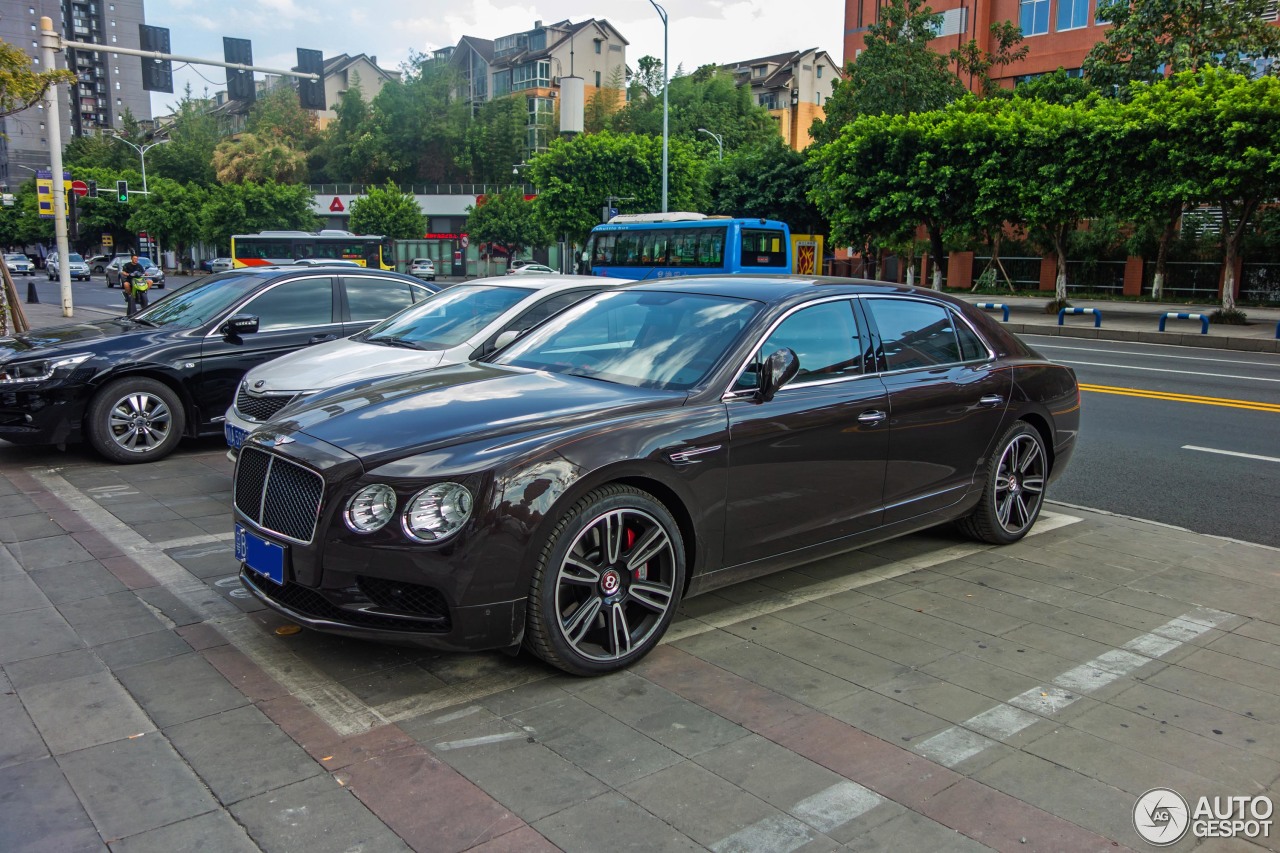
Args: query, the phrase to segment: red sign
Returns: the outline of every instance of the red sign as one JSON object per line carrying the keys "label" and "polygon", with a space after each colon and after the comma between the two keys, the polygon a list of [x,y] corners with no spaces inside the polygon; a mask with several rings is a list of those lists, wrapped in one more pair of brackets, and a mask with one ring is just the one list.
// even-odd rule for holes
{"label": "red sign", "polygon": [[460,244],[462,248],[466,249],[469,245],[469,237],[465,234],[460,237]]}
{"label": "red sign", "polygon": [[71,187],[72,191],[79,197],[85,197],[88,192],[88,186],[84,181],[76,180],[72,182]]}
{"label": "red sign", "polygon": [[460,235],[456,233],[444,232],[428,232],[424,234],[424,239],[428,239],[451,240],[459,238]]}
{"label": "red sign", "polygon": [[345,210],[345,206],[339,197],[335,196],[329,206],[330,212],[342,212]]}

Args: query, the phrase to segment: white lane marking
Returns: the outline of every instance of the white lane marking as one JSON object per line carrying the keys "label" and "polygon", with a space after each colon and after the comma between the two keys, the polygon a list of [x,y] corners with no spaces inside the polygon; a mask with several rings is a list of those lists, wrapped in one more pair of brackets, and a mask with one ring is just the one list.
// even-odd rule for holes
{"label": "white lane marking", "polygon": [[1189,445],[1183,445],[1181,449],[1256,460],[1280,463],[1280,457],[1274,457],[1249,453],[1204,447]]}
{"label": "white lane marking", "polygon": [[530,736],[524,732],[507,732],[496,734],[438,743],[432,747],[436,750],[450,750],[474,747],[515,740],[527,740]]}
{"label": "white lane marking", "polygon": [[843,781],[802,800],[789,810],[792,815],[799,818],[821,832],[827,833],[855,819],[885,801],[883,797],[861,785],[851,781]]}
{"label": "white lane marking", "polygon": [[1079,352],[1087,354],[1113,354],[1149,358],[1162,358],[1199,361],[1259,367],[1280,367],[1280,362],[1269,362],[1211,358],[1196,356],[1177,355],[1157,353],[1146,353],[1130,351],[1056,345],[1038,345],[1036,349],[1055,349]]}
{"label": "white lane marking", "polygon": [[1060,359],[1054,359],[1055,363],[1072,365],[1093,366],[1116,369],[1171,373],[1186,376],[1225,378],[1246,381],[1280,382],[1280,378],[1255,377],[1173,369],[1169,368],[1144,367],[1129,365],[1090,362]]}
{"label": "white lane marking", "polygon": [[204,621],[212,624],[271,677],[314,712],[337,733],[344,736],[360,733],[388,721],[354,695],[290,651],[286,645],[267,633],[202,580],[191,574],[185,568],[58,474],[47,469],[32,468],[27,471],[48,491],[78,513],[123,553],[131,557],[166,589]]}
{"label": "white lane marking", "polygon": [[[1107,344],[1113,345],[1120,344],[1137,347],[1148,347],[1161,350],[1184,349],[1200,352],[1208,351],[1233,352],[1246,355],[1245,351],[1231,351],[1224,348],[1218,348],[1166,343],[1154,343],[1134,341],[1122,341],[1106,340]],[[1048,335],[1029,333],[1019,333],[1019,337],[1025,338],[1032,337],[1049,341],[1087,340],[1055,335]],[[1271,356],[1271,353],[1247,353],[1264,357]],[[1123,353],[1133,355],[1143,355],[1144,353],[1134,351]],[[1088,350],[1088,347],[1074,347],[1075,349]],[[1258,362],[1265,365],[1269,362]]]}
{"label": "white lane marking", "polygon": [[709,846],[716,853],[790,853],[814,840],[809,828],[798,820],[785,815],[773,815],[743,829]]}
{"label": "white lane marking", "polygon": [[1078,700],[1082,694],[1096,691],[1144,665],[1207,632],[1231,618],[1232,614],[1210,608],[1199,607],[1126,643],[1123,649],[1113,649],[1058,676],[1051,685],[1030,689],[918,744],[915,751],[947,767],[952,767],[980,753],[996,742],[1006,739],[1044,718],[1052,716]]}
{"label": "white lane marking", "polygon": [[[947,547],[871,569],[853,571],[847,576],[816,583],[794,591],[770,590],[767,600],[737,604],[700,617],[684,617],[671,625],[661,642],[668,643],[695,636],[802,604],[808,603],[875,583],[992,549],[998,546],[965,543]],[[1079,517],[1043,511],[1040,518],[1027,536],[1043,534],[1081,521]]]}

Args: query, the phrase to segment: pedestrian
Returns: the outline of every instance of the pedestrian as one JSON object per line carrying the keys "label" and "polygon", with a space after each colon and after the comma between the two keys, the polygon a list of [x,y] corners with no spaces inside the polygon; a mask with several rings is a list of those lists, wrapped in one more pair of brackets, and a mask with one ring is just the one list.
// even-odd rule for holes
{"label": "pedestrian", "polygon": [[144,275],[145,267],[139,263],[139,258],[138,254],[132,254],[129,262],[121,266],[121,283],[126,302],[126,316],[130,316],[149,306],[147,292],[149,284]]}

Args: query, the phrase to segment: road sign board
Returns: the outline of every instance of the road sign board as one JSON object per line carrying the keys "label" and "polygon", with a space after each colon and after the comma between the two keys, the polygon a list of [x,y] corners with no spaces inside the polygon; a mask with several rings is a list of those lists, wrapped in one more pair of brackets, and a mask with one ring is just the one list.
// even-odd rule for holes
{"label": "road sign board", "polygon": [[71,183],[71,189],[77,196],[84,197],[88,194],[88,184],[80,180],[76,180]]}
{"label": "road sign board", "polygon": [[113,234],[105,233],[101,237],[101,245],[104,247],[109,247],[113,246],[114,242]]}
{"label": "road sign board", "polygon": [[460,237],[460,244],[463,249],[469,248],[469,240],[468,235],[465,234]]}
{"label": "road sign board", "polygon": [[332,212],[342,212],[345,208],[340,198],[335,196],[329,206],[329,210]]}

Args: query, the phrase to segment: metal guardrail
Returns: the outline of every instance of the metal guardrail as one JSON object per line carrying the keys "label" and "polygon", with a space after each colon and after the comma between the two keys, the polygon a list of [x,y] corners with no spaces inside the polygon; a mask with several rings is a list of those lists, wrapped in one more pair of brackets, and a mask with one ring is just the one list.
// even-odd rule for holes
{"label": "metal guardrail", "polygon": [[1159,321],[1158,329],[1161,333],[1166,331],[1166,323],[1168,319],[1200,320],[1202,326],[1201,334],[1207,335],[1209,327],[1209,319],[1207,315],[1200,313],[1174,312],[1166,312],[1160,316]]}
{"label": "metal guardrail", "polygon": [[1070,308],[1062,308],[1058,313],[1058,326],[1064,325],[1064,316],[1067,314],[1077,315],[1092,314],[1094,318],[1094,327],[1099,328],[1102,321],[1102,315],[1099,309],[1074,307]]}
{"label": "metal guardrail", "polygon": [[975,307],[986,310],[1002,310],[1003,314],[1003,322],[1009,322],[1010,316],[1010,308],[1007,304],[990,302],[978,302],[974,303]]}

